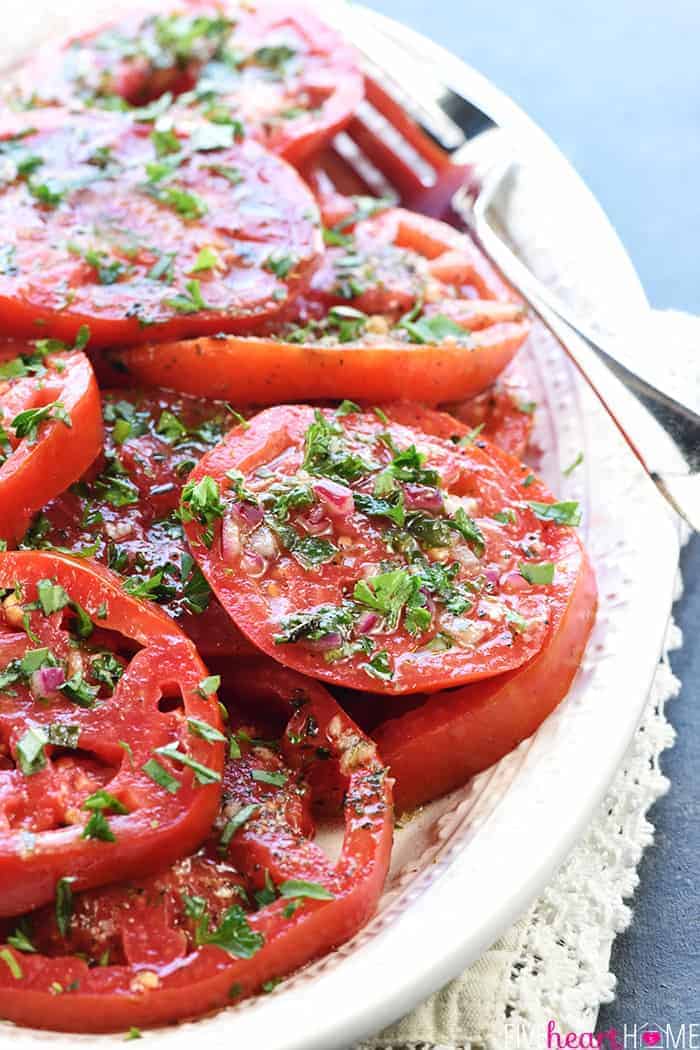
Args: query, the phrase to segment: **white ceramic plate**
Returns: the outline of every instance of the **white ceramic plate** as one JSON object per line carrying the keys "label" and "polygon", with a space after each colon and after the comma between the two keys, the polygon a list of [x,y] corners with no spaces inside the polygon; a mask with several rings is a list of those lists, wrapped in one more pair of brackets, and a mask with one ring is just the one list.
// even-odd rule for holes
{"label": "white ceramic plate", "polygon": [[[537,467],[560,497],[580,499],[584,509],[584,538],[594,562],[600,590],[600,611],[583,665],[567,699],[530,740],[463,789],[430,806],[397,833],[391,874],[376,917],[351,943],[283,983],[275,992],[196,1022],[146,1033],[140,1045],[189,1050],[193,1045],[262,1050],[335,1050],[381,1029],[454,976],[486,949],[532,901],[580,834],[607,787],[639,720],[661,648],[670,608],[678,552],[676,533],[655,490],[595,399],[573,371],[563,350],[546,331],[539,330],[519,359],[539,405],[535,440],[544,451]],[[610,224],[576,175],[542,132],[480,75],[431,43],[381,17],[354,9],[362,17],[379,19],[422,59],[438,61],[441,71],[513,132],[529,168],[499,216],[532,265],[573,295],[584,291],[583,303],[617,328],[636,329],[648,309],[640,284]],[[0,1024],[0,1042],[17,1050],[48,1044],[61,1049],[122,1046],[123,1036],[82,1037],[36,1032]],[[567,480],[561,472],[583,450],[584,463]],[[62,4],[60,16],[65,23],[70,4]]]}

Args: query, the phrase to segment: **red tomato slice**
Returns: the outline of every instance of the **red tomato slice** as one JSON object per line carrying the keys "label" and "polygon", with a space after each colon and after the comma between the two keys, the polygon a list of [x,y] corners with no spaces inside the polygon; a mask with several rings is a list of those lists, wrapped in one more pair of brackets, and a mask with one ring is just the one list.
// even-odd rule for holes
{"label": "red tomato slice", "polygon": [[233,128],[200,120],[161,133],[149,124],[116,113],[71,113],[50,110],[23,115],[3,129],[0,154],[18,175],[3,183],[0,194],[0,217],[7,232],[4,250],[9,263],[0,271],[0,308],[7,334],[23,336],[46,335],[73,341],[81,325],[89,325],[91,347],[228,331],[247,331],[282,311],[288,298],[304,287],[318,258],[321,239],[314,199],[294,170],[250,140],[234,144]]}
{"label": "red tomato slice", "polygon": [[296,405],[266,410],[229,434],[200,460],[183,492],[181,515],[193,554],[225,609],[257,648],[304,673],[355,689],[399,694],[435,690],[512,670],[532,658],[541,649],[554,608],[567,604],[584,556],[574,529],[545,518],[563,518],[577,524],[576,504],[556,504],[523,465],[485,442],[458,444],[432,433],[451,425],[458,441],[465,428],[447,416],[409,405],[365,415],[346,405],[336,413]]}
{"label": "red tomato slice", "polygon": [[122,390],[103,393],[105,440],[102,453],[78,485],[47,503],[33,521],[20,546],[27,548],[59,547],[93,558],[127,577],[125,588],[140,597],[157,601],[176,620],[206,658],[256,655],[256,651],[224,612],[189,553],[177,515],[181,491],[189,473],[203,453],[217,443],[235,418],[227,405],[153,391]]}
{"label": "red tomato slice", "polygon": [[8,342],[0,347],[0,538],[11,543],[21,536],[35,511],[77,479],[95,458],[102,444],[102,428],[98,388],[89,362],[82,352],[52,353],[50,341],[40,341],[34,346]]}
{"label": "red tomato slice", "polygon": [[529,397],[522,384],[514,380],[502,378],[481,394],[463,402],[446,405],[444,409],[485,438],[513,456],[520,458],[524,455],[533,429],[536,405]]}
{"label": "red tomato slice", "polygon": [[292,303],[284,325],[277,318],[268,327],[268,337],[208,339],[145,346],[119,353],[113,358],[137,382],[168,387],[190,393],[265,404],[296,400],[346,397],[373,402],[406,397],[430,404],[472,396],[487,387],[506,366],[527,337],[529,327],[521,305],[469,239],[445,224],[397,208],[358,222],[358,215],[371,214],[384,203],[359,197],[355,212],[325,232],[330,244],[307,292]]}
{"label": "red tomato slice", "polygon": [[[15,915],[52,899],[59,879],[69,879],[76,890],[151,871],[193,849],[207,833],[219,801],[223,751],[214,681],[206,684],[206,670],[191,643],[162,612],[125,594],[119,578],[99,567],[49,552],[13,552],[0,554],[0,588],[4,593],[0,654],[3,695],[0,722],[0,877],[3,887],[0,915]],[[128,662],[114,654],[114,636],[136,650]]]}
{"label": "red tomato slice", "polygon": [[[370,716],[373,736],[396,780],[395,795],[397,813],[411,810],[460,786],[473,776],[495,763],[533,733],[566,695],[580,664],[595,617],[596,603],[595,578],[588,559],[584,556],[567,602],[554,608],[547,639],[540,652],[523,667],[492,679],[416,700],[416,706],[404,713],[399,712],[377,725],[377,704]],[[367,714],[370,705],[364,701],[360,709],[351,703],[350,710],[365,724],[360,710]]]}
{"label": "red tomato slice", "polygon": [[[387,872],[392,839],[391,784],[371,742],[354,725],[322,686],[266,662],[237,676],[230,720],[236,731],[225,774],[223,803],[212,835],[201,850],[152,878],[85,893],[24,919],[3,949],[0,964],[0,1008],[6,1018],[38,1027],[74,1031],[109,1031],[174,1021],[225,1006],[255,992],[348,939],[373,913]],[[339,859],[333,864],[314,842],[310,804],[318,782],[336,789],[344,817],[345,833]],[[271,709],[287,723],[281,741],[258,740]],[[253,723],[241,716],[240,703],[256,705]],[[23,935],[38,952],[21,951]],[[57,980],[67,994],[55,996]]]}
{"label": "red tomato slice", "polygon": [[176,108],[192,107],[219,120],[242,123],[245,133],[294,162],[319,149],[351,118],[365,91],[354,51],[334,31],[303,6],[281,7],[277,4],[202,3],[198,0],[186,0],[170,8],[161,5],[129,14],[119,21],[43,49],[5,89],[5,98],[14,106],[73,105],[79,100],[89,107],[114,106],[115,97],[128,105],[142,106],[169,93],[182,96]]}

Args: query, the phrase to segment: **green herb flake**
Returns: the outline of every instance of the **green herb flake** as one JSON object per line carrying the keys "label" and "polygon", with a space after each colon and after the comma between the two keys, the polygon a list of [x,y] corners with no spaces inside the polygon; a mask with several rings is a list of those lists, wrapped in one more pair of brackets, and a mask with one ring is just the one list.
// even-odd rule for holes
{"label": "green herb flake", "polygon": [[48,741],[46,733],[39,726],[30,726],[18,741],[16,747],[17,760],[21,771],[26,777],[36,774],[46,766],[46,759],[45,746]]}
{"label": "green herb flake", "polygon": [[361,669],[367,674],[382,681],[388,681],[393,678],[394,672],[391,663],[391,658],[386,650],[381,650],[374,655],[369,661],[360,665]]}
{"label": "green herb flake", "polygon": [[220,261],[217,252],[212,248],[205,246],[199,250],[190,272],[194,273],[201,272],[205,272],[214,269],[218,266]]}
{"label": "green herb flake", "polygon": [[57,401],[38,408],[24,410],[13,419],[11,425],[18,439],[27,439],[28,443],[33,443],[37,440],[39,427],[47,420],[56,420],[62,422],[67,428],[72,428],[72,419],[61,402]]}
{"label": "green herb flake", "polygon": [[168,758],[172,761],[182,765],[193,770],[197,782],[201,784],[208,784],[218,782],[222,779],[221,774],[213,770],[199,762],[180,750],[176,742],[173,742],[156,749],[156,753]]}
{"label": "green herb flake", "polygon": [[73,913],[73,895],[71,887],[76,878],[72,876],[66,876],[58,879],[55,892],[55,915],[58,928],[60,933],[63,937],[67,937],[69,934]]}
{"label": "green herb flake", "polygon": [[195,520],[204,526],[202,533],[202,542],[208,547],[212,547],[214,536],[213,526],[215,522],[223,517],[225,507],[221,500],[218,483],[211,477],[205,474],[199,481],[189,481],[182,490],[180,510],[181,520],[186,523]]}
{"label": "green herb flake", "polygon": [[552,585],[555,573],[555,567],[553,563],[528,563],[520,562],[519,567],[520,575],[528,582],[534,585]]}
{"label": "green herb flake", "polygon": [[147,761],[142,768],[145,773],[157,784],[165,790],[172,794],[176,794],[182,784],[166,770],[157,760],[152,758]]}
{"label": "green herb flake", "polygon": [[177,295],[169,299],[164,300],[165,305],[170,307],[179,313],[190,314],[210,309],[212,309],[204,300],[201,290],[200,280],[192,279],[185,283],[186,292]]}
{"label": "green herb flake", "polygon": [[225,852],[236,832],[258,813],[260,807],[254,804],[250,804],[243,807],[227,822],[222,831],[219,843],[220,852]]}
{"label": "green herb flake", "polygon": [[563,474],[567,477],[571,475],[584,460],[584,453],[580,450],[576,457],[573,461],[568,467],[563,470]]}
{"label": "green herb flake", "polygon": [[221,683],[221,677],[218,675],[211,675],[202,680],[197,687],[197,691],[203,698],[207,699],[214,695],[220,687]]}
{"label": "green herb flake", "polygon": [[565,501],[553,503],[547,503],[536,501],[528,501],[528,505],[538,519],[544,521],[551,521],[557,524],[577,527],[581,522],[581,510],[577,501]]}
{"label": "green herb flake", "polygon": [[288,775],[283,772],[276,772],[258,769],[254,769],[251,774],[253,779],[257,782],[279,787],[283,787],[286,783],[288,779]]}
{"label": "green herb flake", "polygon": [[210,743],[227,741],[227,737],[218,730],[202,720],[190,717],[187,721],[189,731],[194,735],[199,737]]}
{"label": "green herb flake", "polygon": [[107,819],[102,811],[98,810],[91,815],[82,832],[81,838],[101,841],[106,842],[115,842],[116,838],[110,827]]}
{"label": "green herb flake", "polygon": [[279,897],[290,899],[301,898],[319,900],[329,900],[334,899],[334,895],[325,887],[320,884],[301,880],[291,879],[285,881],[278,886]]}
{"label": "green herb flake", "polygon": [[340,403],[334,414],[339,418],[341,418],[347,415],[361,412],[361,407],[354,402],[346,399]]}
{"label": "green herb flake", "polygon": [[2,948],[0,951],[0,958],[6,965],[12,977],[16,980],[21,980],[24,975],[20,964],[12,952],[7,948]]}
{"label": "green herb flake", "polygon": [[446,342],[465,342],[470,332],[443,314],[436,314],[429,317],[423,317],[417,320],[412,319],[410,315],[405,315],[399,322],[398,327],[407,332],[411,342],[422,344],[440,344]]}

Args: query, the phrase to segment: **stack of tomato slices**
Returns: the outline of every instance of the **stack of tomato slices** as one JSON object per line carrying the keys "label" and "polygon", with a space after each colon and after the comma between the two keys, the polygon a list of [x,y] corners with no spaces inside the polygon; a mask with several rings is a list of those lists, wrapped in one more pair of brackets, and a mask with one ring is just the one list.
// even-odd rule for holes
{"label": "stack of tomato slices", "polygon": [[[314,15],[289,5],[184,0],[157,5],[45,48],[4,85],[0,103],[0,315],[0,833],[0,1016],[33,1027],[75,1031],[129,1031],[192,1017],[271,989],[290,973],[349,939],[374,914],[390,864],[394,809],[401,814],[457,788],[528,737],[565,695],[579,665],[596,611],[595,581],[578,533],[579,505],[557,500],[524,462],[535,408],[513,360],[531,330],[524,307],[464,232],[367,193],[330,183],[325,152],[363,98],[363,79],[352,50]],[[343,845],[331,861],[314,840],[318,818],[337,823]]]}

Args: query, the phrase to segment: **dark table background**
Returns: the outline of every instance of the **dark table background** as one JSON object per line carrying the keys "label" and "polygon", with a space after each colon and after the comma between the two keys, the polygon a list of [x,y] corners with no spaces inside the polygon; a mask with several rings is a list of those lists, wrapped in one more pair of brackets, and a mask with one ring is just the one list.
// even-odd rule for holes
{"label": "dark table background", "polygon": [[[589,0],[577,5],[561,0],[499,0],[491,5],[460,0],[365,0],[370,6],[417,29],[471,63],[520,104],[553,138],[590,186],[618,230],[638,270],[652,304],[700,313],[698,172],[700,168],[700,3],[696,0]],[[679,735],[675,748],[663,757],[663,769],[672,782],[671,791],[651,810],[657,841],[642,860],[632,927],[615,941],[612,968],[618,979],[617,1000],[602,1009],[598,1029],[653,1022],[677,1026],[700,1021],[700,951],[697,934],[700,912],[696,873],[700,842],[700,809],[697,796],[700,672],[700,537],[695,537],[682,557],[686,594],[674,611],[687,641],[671,661],[685,686],[667,711]]]}

